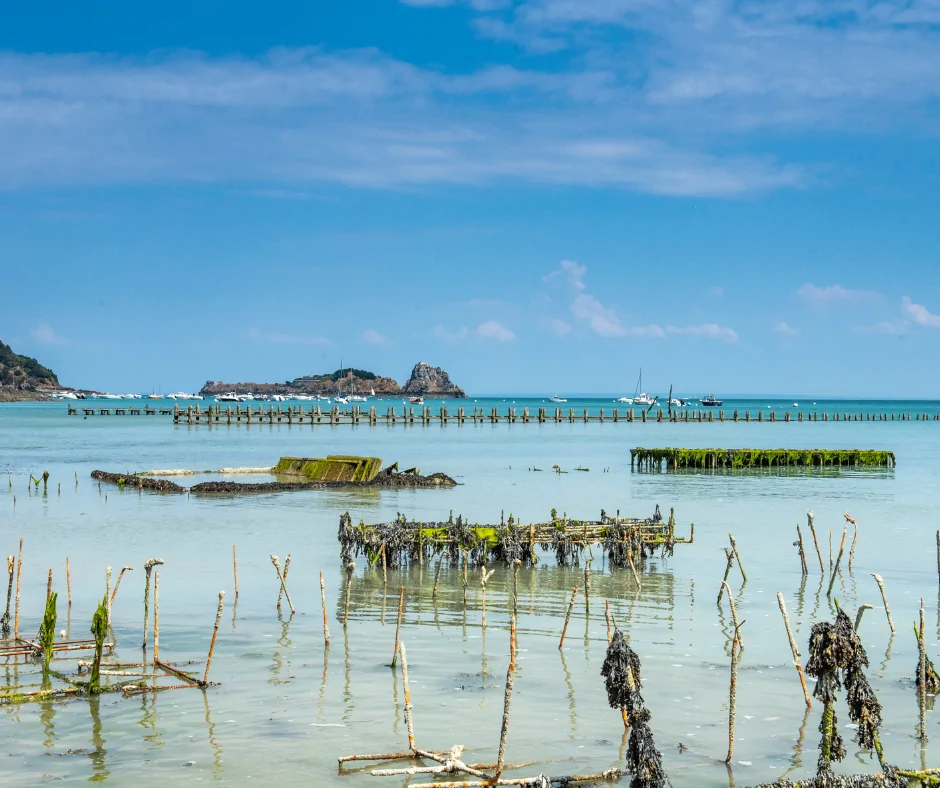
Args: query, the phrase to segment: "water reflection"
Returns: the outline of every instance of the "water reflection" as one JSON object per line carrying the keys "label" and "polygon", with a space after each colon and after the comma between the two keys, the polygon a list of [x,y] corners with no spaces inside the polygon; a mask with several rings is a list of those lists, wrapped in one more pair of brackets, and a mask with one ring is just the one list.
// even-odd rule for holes
{"label": "water reflection", "polygon": [[102,734],[102,724],[100,714],[100,695],[89,695],[88,704],[92,722],[92,745],[94,749],[87,754],[91,760],[93,773],[88,781],[105,781],[110,775],[106,761],[107,752],[104,748],[105,743]]}
{"label": "water reflection", "polygon": [[569,724],[570,730],[569,735],[569,739],[574,741],[576,737],[577,727],[577,719],[574,687],[571,676],[567,666],[563,649],[559,649],[559,653],[566,686],[567,686],[567,693],[569,712]]}
{"label": "water reflection", "polygon": [[220,781],[224,778],[223,755],[223,749],[217,740],[215,732],[215,724],[211,719],[209,700],[207,691],[203,690],[202,693],[204,701],[205,714],[204,718],[207,726],[208,738],[209,744],[213,751],[213,780]]}
{"label": "water reflection", "polygon": [[[43,746],[50,750],[54,747],[56,738],[54,722],[55,718],[55,703],[50,699],[40,701],[40,713],[39,717],[44,729],[45,738],[43,742]],[[51,679],[48,673],[43,676],[41,685],[41,689],[47,691],[52,689]]]}
{"label": "water reflection", "polygon": [[294,614],[292,613],[285,619],[278,610],[278,619],[281,624],[281,634],[277,642],[278,648],[272,652],[272,665],[269,670],[270,674],[269,683],[276,684],[288,683],[292,677],[291,672],[291,660],[283,657],[282,652],[290,653],[292,642],[289,636],[289,629]]}

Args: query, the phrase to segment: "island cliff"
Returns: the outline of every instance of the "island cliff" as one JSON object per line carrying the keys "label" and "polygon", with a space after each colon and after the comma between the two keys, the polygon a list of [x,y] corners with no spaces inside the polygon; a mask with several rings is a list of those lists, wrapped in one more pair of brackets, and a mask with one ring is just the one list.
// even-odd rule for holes
{"label": "island cliff", "polygon": [[440,367],[433,367],[423,361],[414,366],[408,381],[402,387],[393,378],[380,376],[370,371],[357,369],[345,369],[325,374],[303,376],[283,383],[238,382],[208,381],[199,392],[205,397],[231,392],[263,394],[268,395],[279,394],[289,396],[299,394],[327,396],[334,396],[338,393],[368,395],[374,391],[376,396],[396,396],[401,395],[458,398],[466,397],[465,391],[450,380],[448,373]]}
{"label": "island cliff", "polygon": [[41,364],[34,358],[15,353],[11,347],[0,341],[0,401],[14,401],[45,400],[50,392],[61,388],[54,372]]}

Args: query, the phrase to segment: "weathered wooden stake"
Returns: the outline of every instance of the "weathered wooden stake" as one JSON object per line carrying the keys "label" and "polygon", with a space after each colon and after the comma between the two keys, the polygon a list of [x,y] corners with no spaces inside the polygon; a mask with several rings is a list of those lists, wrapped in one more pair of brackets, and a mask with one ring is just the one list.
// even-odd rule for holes
{"label": "weathered wooden stake", "polygon": [[[204,685],[208,684],[208,677],[220,623],[223,610],[225,591],[220,591],[216,618],[207,659],[206,666],[202,683]],[[289,595],[288,602],[290,602]]]}
{"label": "weathered wooden stake", "polygon": [[495,570],[486,571],[485,565],[481,567],[481,596],[482,618],[482,626],[485,631],[487,625],[486,620],[486,601],[485,596],[486,588],[486,584],[494,572]]}
{"label": "weathered wooden stake", "polygon": [[47,593],[46,598],[47,603],[51,595],[52,591],[52,581],[53,571],[50,567],[48,571],[47,588]]}
{"label": "weathered wooden stake", "polygon": [[393,658],[390,666],[394,669],[396,667],[398,655],[398,648],[400,641],[400,630],[403,614],[404,592],[404,587],[400,586],[400,592],[395,639],[395,647],[393,653]]}
{"label": "weathered wooden stake", "polygon": [[285,579],[280,567],[280,562],[278,556],[271,554],[270,557],[272,563],[276,570],[280,583],[280,587],[287,599],[292,615],[295,611],[289,593],[287,589]]}
{"label": "weathered wooden stake", "polygon": [[855,621],[854,628],[857,634],[861,622],[864,611],[869,609],[873,609],[873,605],[866,603],[860,606],[857,612]]}
{"label": "weathered wooden stake", "polygon": [[[740,647],[740,628],[745,622],[739,624],[735,621],[735,632],[732,643],[731,664],[731,671],[729,695],[729,745],[728,752],[725,762],[730,765],[733,753],[735,730],[736,700],[737,665]],[[729,600],[730,598],[730,588],[729,590]]]}
{"label": "weathered wooden stake", "polygon": [[882,598],[888,622],[892,633],[895,633],[895,626],[893,622],[886,597],[883,579],[879,574],[872,573],[872,575],[878,585]]}
{"label": "weathered wooden stake", "polygon": [[412,710],[406,653],[405,644],[401,641],[399,644],[399,653],[401,657],[401,668],[404,696],[404,713],[407,730],[409,749],[413,753],[415,750],[415,740],[412,714]]}
{"label": "weathered wooden stake", "polygon": [[778,604],[782,614],[795,666],[799,676],[807,708],[811,708],[812,704],[807,688],[804,674],[801,663],[801,658],[798,647],[792,632],[784,599],[782,592],[777,591],[777,596]]}
{"label": "weathered wooden stake", "polygon": [[346,565],[347,580],[346,584],[344,609],[343,624],[344,629],[346,628],[348,621],[348,615],[349,609],[352,577],[355,567],[354,562],[350,561]]}
{"label": "weathered wooden stake", "polygon": [[720,606],[721,601],[733,563],[733,552],[728,548],[724,548],[727,562],[725,571],[717,599],[717,604]]}
{"label": "weathered wooden stake", "polygon": [[578,585],[573,588],[566,614],[558,648],[562,649],[564,641],[576,596],[578,591]]}
{"label": "weathered wooden stake", "polygon": [[610,643],[612,639],[612,633],[611,616],[610,609],[609,600],[605,600],[605,614],[607,626],[607,635],[608,643]]}
{"label": "weathered wooden stake", "polygon": [[21,574],[23,547],[23,539],[21,536],[19,544],[19,554],[16,566],[16,592],[15,601],[14,624],[14,637],[18,639],[18,629],[20,602]]}
{"label": "weathered wooden stake", "polygon": [[743,582],[747,583],[747,576],[740,559],[739,551],[737,549],[735,540],[732,534],[729,533],[729,537],[735,559],[741,572],[742,576]]}
{"label": "weathered wooden stake", "polygon": [[325,594],[325,585],[322,571],[320,571],[320,580],[321,596],[323,616],[323,626],[325,645],[328,647],[330,643],[330,639]]}
{"label": "weathered wooden stake", "polygon": [[109,603],[112,607],[122,579],[125,572],[134,570],[132,566],[123,566],[119,574],[118,578],[116,582],[113,590],[111,594]]}
{"label": "weathered wooden stake", "polygon": [[[277,604],[277,610],[280,612],[283,593],[286,586],[286,581],[288,574],[292,555],[288,554],[285,560],[282,576],[283,582],[279,592]],[[292,605],[291,607],[292,614],[294,611]]]}
{"label": "weathered wooden stake", "polygon": [[156,663],[159,657],[159,571],[154,572],[154,643],[153,658]]}
{"label": "weathered wooden stake", "polygon": [[808,570],[807,565],[801,532],[799,524],[797,524],[798,542],[799,552],[801,563],[801,571],[804,576],[808,574]]}
{"label": "weathered wooden stake", "polygon": [[585,560],[584,577],[584,585],[585,607],[586,613],[590,613],[590,603],[589,599],[590,595],[590,569],[591,559]]}
{"label": "weathered wooden stake", "polygon": [[858,526],[856,520],[848,514],[845,514],[846,521],[852,523],[854,528],[853,539],[851,544],[847,567],[849,572],[851,572],[858,532]]}
{"label": "weathered wooden stake", "polygon": [[10,630],[10,609],[12,598],[14,571],[16,561],[14,554],[9,554],[7,558],[8,586],[6,601],[6,607],[5,612],[2,618],[2,631],[4,635],[8,634]]}
{"label": "weathered wooden stake", "polygon": [[69,559],[67,555],[66,560],[67,589],[68,601],[68,607],[71,608],[72,604],[71,588],[70,577],[70,568]]}
{"label": "weathered wooden stake", "polygon": [[516,646],[516,619],[514,614],[511,618],[510,637],[510,660],[507,671],[504,695],[504,705],[496,768],[493,783],[498,782],[504,768],[506,744],[508,729],[511,703],[514,681]]}
{"label": "weathered wooden stake", "polygon": [[743,637],[741,637],[738,631],[740,628],[736,607],[730,588],[725,581],[724,585],[727,591],[729,598],[730,607],[732,615],[732,619],[734,624],[737,638],[743,647]]}
{"label": "weathered wooden stake", "polygon": [[843,555],[845,539],[847,531],[847,522],[844,528],[842,538],[837,558],[835,563],[835,567],[831,575],[829,586],[827,590],[827,598],[831,597],[831,595],[835,580],[837,576],[842,555]]}
{"label": "weathered wooden stake", "polygon": [[927,659],[925,645],[925,631],[924,608],[923,598],[920,599],[919,622],[918,642],[919,654],[919,686],[918,690],[919,702],[919,739],[923,742],[927,742],[926,715],[926,694],[927,690],[926,681],[926,665]]}
{"label": "weathered wooden stake", "polygon": [[238,582],[237,567],[237,546],[233,543],[233,571],[234,577],[235,597],[237,601],[239,594]]}
{"label": "weathered wooden stake", "polygon": [[144,567],[146,575],[145,588],[144,611],[143,639],[142,648],[146,649],[147,645],[149,618],[149,607],[150,585],[151,574],[154,566],[163,565],[165,560],[158,558],[151,558],[145,562]]}
{"label": "weathered wooden stake", "polygon": [[106,568],[106,590],[105,594],[106,608],[106,622],[109,629],[111,625],[111,581],[112,567],[108,566]]}

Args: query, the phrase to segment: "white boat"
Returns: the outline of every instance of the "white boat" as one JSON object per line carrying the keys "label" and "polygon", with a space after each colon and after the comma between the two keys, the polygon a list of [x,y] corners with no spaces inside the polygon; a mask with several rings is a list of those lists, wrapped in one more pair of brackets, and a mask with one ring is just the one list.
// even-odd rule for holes
{"label": "white boat", "polygon": [[337,395],[334,399],[335,402],[341,404],[349,404],[349,398],[342,395]]}
{"label": "white boat", "polygon": [[680,398],[671,398],[669,401],[669,405],[673,407],[683,407],[687,405],[686,401]]}
{"label": "white boat", "polygon": [[280,402],[288,401],[289,397],[284,395],[278,394],[273,394],[270,398],[271,401]]}
{"label": "white boat", "polygon": [[108,393],[102,393],[95,396],[100,399],[113,400],[117,400],[123,398],[119,395]]}
{"label": "white boat", "polygon": [[422,405],[426,403],[423,396],[416,396],[409,399],[410,404]]}
{"label": "white boat", "polygon": [[315,399],[318,401],[327,402],[327,403],[331,402],[331,398],[327,396],[320,395],[316,395]]}
{"label": "white boat", "polygon": [[143,395],[137,394],[125,394],[120,396],[123,399],[141,399]]}
{"label": "white boat", "polygon": [[155,393],[151,393],[150,395],[147,395],[147,399],[156,400],[158,400],[163,399],[163,395]]}
{"label": "white boat", "polygon": [[368,400],[367,396],[357,395],[351,395],[347,397],[347,401],[352,402],[367,402]]}
{"label": "white boat", "polygon": [[229,393],[217,395],[215,398],[217,402],[242,402],[243,400],[240,395],[233,392],[229,392]]}
{"label": "white boat", "polygon": [[633,398],[621,397],[616,401],[628,404],[634,404],[644,406],[650,406],[656,401],[654,397],[651,397],[648,393],[639,391],[642,387],[642,368],[641,368],[634,396]]}
{"label": "white boat", "polygon": [[562,398],[554,394],[553,396],[549,398],[549,402],[558,403],[567,403],[567,398]]}
{"label": "white boat", "polygon": [[78,400],[79,396],[72,392],[62,392],[51,395],[53,398],[61,400]]}

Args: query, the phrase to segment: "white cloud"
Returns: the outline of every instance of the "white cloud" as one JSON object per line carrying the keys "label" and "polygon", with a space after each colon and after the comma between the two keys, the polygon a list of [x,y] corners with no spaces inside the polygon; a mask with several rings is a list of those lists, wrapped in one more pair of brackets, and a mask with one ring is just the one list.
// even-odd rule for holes
{"label": "white cloud", "polygon": [[911,324],[905,320],[883,320],[872,325],[856,327],[854,330],[859,333],[870,333],[883,334],[895,336],[901,336]]}
{"label": "white cloud", "polygon": [[553,318],[550,323],[552,332],[558,336],[563,337],[569,334],[573,327],[565,321],[557,318]]}
{"label": "white cloud", "polygon": [[456,331],[452,331],[439,324],[434,326],[433,333],[437,338],[447,342],[456,342],[464,340],[469,336],[469,332],[466,327],[462,327]]}
{"label": "white cloud", "polygon": [[388,343],[389,339],[374,329],[365,329],[361,335],[361,340],[367,344],[376,345],[383,345]]}
{"label": "white cloud", "polygon": [[914,323],[921,326],[928,327],[940,327],[940,315],[932,314],[927,308],[922,305],[914,303],[909,297],[905,296],[902,299],[901,311],[903,315]]}
{"label": "white cloud", "polygon": [[490,320],[482,323],[476,328],[476,333],[483,338],[495,340],[501,342],[513,341],[516,337],[514,333],[500,324],[500,323],[494,320]]}
{"label": "white cloud", "polygon": [[873,297],[874,293],[868,291],[848,289],[838,284],[820,287],[813,284],[807,283],[797,290],[797,295],[807,301],[817,304],[834,302],[858,300]]}
{"label": "white cloud", "polygon": [[730,328],[720,326],[714,323],[707,323],[699,325],[691,325],[683,327],[677,327],[669,324],[666,331],[670,334],[695,336],[709,339],[713,339],[730,342],[737,342],[739,338],[738,332]]}
{"label": "white cloud", "polygon": [[587,323],[594,333],[606,337],[615,337],[624,336],[626,332],[613,308],[605,307],[595,296],[582,292],[576,295],[571,306],[572,313],[577,319]]}
{"label": "white cloud", "polygon": [[724,294],[724,288],[720,286],[712,286],[708,292],[710,296],[717,297],[722,297]]}
{"label": "white cloud", "polygon": [[777,333],[787,336],[797,336],[801,333],[799,330],[791,326],[786,321],[780,321],[775,324],[774,329]]}
{"label": "white cloud", "polygon": [[51,325],[46,322],[41,322],[36,328],[31,331],[32,338],[38,343],[46,345],[64,345],[68,344],[67,339],[57,334]]}
{"label": "white cloud", "polygon": [[292,335],[279,332],[262,332],[255,328],[249,330],[249,338],[254,341],[275,344],[294,345],[317,346],[331,346],[335,343],[325,337],[306,335]]}
{"label": "white cloud", "polygon": [[372,50],[326,51],[311,49],[276,49],[258,57],[211,57],[197,53],[161,52],[138,58],[91,54],[48,55],[0,54],[0,190],[86,184],[226,183],[248,192],[280,197],[302,195],[309,184],[330,183],[362,188],[391,188],[419,184],[491,185],[506,182],[614,187],[658,194],[732,196],[803,184],[805,175],[799,166],[733,149],[723,137],[712,154],[700,139],[683,139],[684,124],[658,121],[661,111],[646,104],[616,71],[584,65],[567,71],[526,69],[500,65],[463,73],[419,67]]}

